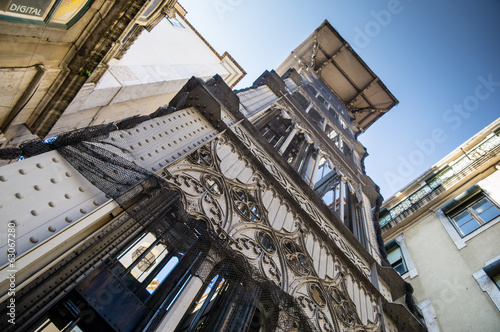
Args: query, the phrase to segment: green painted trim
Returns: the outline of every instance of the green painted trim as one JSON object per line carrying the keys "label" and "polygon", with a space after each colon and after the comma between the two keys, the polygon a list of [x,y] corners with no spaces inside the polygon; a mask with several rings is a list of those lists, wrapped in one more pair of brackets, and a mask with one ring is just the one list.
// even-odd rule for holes
{"label": "green painted trim", "polygon": [[56,0],[56,1],[50,9],[47,14],[44,20],[45,23],[48,24],[57,10],[60,6],[63,1],[64,0]]}
{"label": "green painted trim", "polygon": [[44,20],[36,20],[7,15],[0,14],[0,20],[11,22],[29,24],[45,26],[56,28],[61,28],[68,29],[76,23],[88,10],[91,6],[95,0],[88,0],[87,2],[75,16],[65,24],[59,23],[54,23],[50,21],[62,2],[64,0],[57,0],[51,8],[46,16]]}

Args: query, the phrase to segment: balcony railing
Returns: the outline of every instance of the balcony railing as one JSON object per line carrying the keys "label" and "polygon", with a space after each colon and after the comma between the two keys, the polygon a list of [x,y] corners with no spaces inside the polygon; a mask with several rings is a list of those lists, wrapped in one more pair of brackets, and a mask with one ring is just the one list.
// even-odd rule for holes
{"label": "balcony railing", "polygon": [[487,161],[500,153],[500,135],[493,135],[468,152],[464,151],[464,155],[447,166],[430,179],[426,181],[427,183],[392,208],[381,213],[379,221],[380,227],[383,227],[411,208],[420,203],[432,194],[444,187],[445,188],[450,186],[462,179]]}

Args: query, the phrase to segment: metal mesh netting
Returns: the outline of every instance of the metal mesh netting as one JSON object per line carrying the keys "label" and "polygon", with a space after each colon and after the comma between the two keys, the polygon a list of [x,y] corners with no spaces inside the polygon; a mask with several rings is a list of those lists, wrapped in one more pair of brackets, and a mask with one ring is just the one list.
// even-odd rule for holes
{"label": "metal mesh netting", "polygon": [[[118,124],[96,126],[78,130],[60,135],[54,140],[39,140],[31,141],[18,147],[0,150],[0,158],[6,159],[32,156],[55,149],[76,169],[94,185],[118,203],[129,216],[162,241],[171,250],[182,253],[195,249],[204,254],[204,258],[190,266],[190,273],[200,278],[207,287],[214,277],[214,266],[218,267],[218,273],[224,273],[226,280],[232,284],[230,301],[234,305],[250,308],[258,312],[260,331],[314,331],[314,327],[296,300],[258,272],[242,255],[229,248],[230,239],[223,239],[210,229],[204,221],[190,217],[185,211],[178,193],[170,188],[166,181],[116,153],[115,149],[109,143],[103,141],[111,131],[130,128],[153,117],[165,115],[176,109],[168,108],[161,108],[150,116],[125,120]],[[215,331],[220,328],[218,321],[209,319],[196,330]],[[233,325],[240,322],[234,314],[233,323],[225,326],[225,330],[235,330]],[[239,326],[237,330],[253,331],[251,324],[245,327]],[[189,310],[194,310],[195,302]],[[223,301],[222,296],[217,301]]]}

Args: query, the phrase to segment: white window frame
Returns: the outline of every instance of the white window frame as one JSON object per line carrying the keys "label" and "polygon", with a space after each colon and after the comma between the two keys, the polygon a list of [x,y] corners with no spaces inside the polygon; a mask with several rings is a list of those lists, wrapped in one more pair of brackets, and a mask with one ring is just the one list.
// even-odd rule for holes
{"label": "white window frame", "polygon": [[476,280],[479,286],[483,292],[486,292],[497,308],[500,312],[500,290],[490,276],[486,273],[485,269],[492,265],[496,263],[500,260],[500,256],[498,256],[485,263],[485,268],[479,270],[472,274],[475,280]]}
{"label": "white window frame", "polygon": [[407,272],[406,272],[400,276],[404,279],[405,279],[409,277],[412,279],[417,276],[418,276],[418,272],[412,260],[410,252],[405,239],[404,234],[399,234],[394,240],[399,247],[401,251],[403,258],[407,268]]}
{"label": "white window frame", "polygon": [[[463,237],[461,235],[454,225],[452,221],[441,209],[449,203],[443,205],[434,212],[437,217],[444,228],[456,246],[459,250],[466,247],[466,242],[493,226],[500,221],[500,216],[498,216],[492,220],[482,225],[472,232],[467,235]],[[494,205],[498,207],[498,204],[488,196],[486,192],[482,189],[485,197]],[[463,191],[459,196],[467,191]]]}
{"label": "white window frame", "polygon": [[417,304],[417,305],[420,309],[424,318],[425,322],[428,332],[439,332],[438,324],[437,324],[435,311],[429,299],[427,299],[423,301]]}

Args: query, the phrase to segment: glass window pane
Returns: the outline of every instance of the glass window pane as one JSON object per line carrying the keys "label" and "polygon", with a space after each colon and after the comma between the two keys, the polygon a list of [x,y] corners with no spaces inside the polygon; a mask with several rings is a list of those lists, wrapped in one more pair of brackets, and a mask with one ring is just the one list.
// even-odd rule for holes
{"label": "glass window pane", "polygon": [[64,24],[71,20],[82,8],[86,4],[88,0],[63,0],[63,1],[57,10],[52,17],[51,22]]}
{"label": "glass window pane", "polygon": [[387,251],[387,258],[392,267],[401,275],[407,272],[408,270],[406,266],[402,252],[400,247],[396,245],[396,246],[392,248]]}
{"label": "glass window pane", "polygon": [[168,252],[167,248],[161,244],[157,244],[159,245],[154,246],[146,256],[132,269],[131,273],[138,281],[142,282],[166,256]]}
{"label": "glass window pane", "polygon": [[[216,275],[211,281],[209,285],[208,285],[199,301],[197,303],[195,307],[192,312],[193,313],[194,313],[200,309],[207,298],[207,297],[217,281],[218,279],[219,281],[219,275]],[[216,290],[213,295],[210,301],[213,301],[217,296],[220,291],[221,288],[225,281],[225,279],[221,278]]]}
{"label": "glass window pane", "polygon": [[[124,253],[120,255],[118,260],[125,268],[129,268],[133,264],[135,264],[130,273],[136,279],[140,282],[142,282],[166,256],[168,252],[167,248],[162,244],[156,244],[155,246],[151,247],[156,238],[152,233],[148,233],[128,248]],[[138,258],[147,251],[149,252],[137,263]]]}
{"label": "glass window pane", "polygon": [[454,217],[453,218],[453,219],[457,225],[457,226],[461,228],[464,224],[466,224],[472,220],[474,220],[473,216],[466,210],[459,214]]}
{"label": "glass window pane", "polygon": [[157,288],[166,278],[175,267],[178,264],[179,260],[178,258],[174,256],[168,262],[158,273],[153,279],[146,289],[151,295]]}
{"label": "glass window pane", "polygon": [[402,261],[392,267],[401,275],[407,272],[407,269],[405,264],[403,260]]}
{"label": "glass window pane", "polygon": [[500,274],[498,275],[494,278],[494,281],[497,287],[500,289]]}
{"label": "glass window pane", "polygon": [[485,198],[484,198],[479,201],[480,202],[475,203],[472,207],[476,213],[480,216],[482,220],[486,223],[490,221],[499,215],[500,215],[500,211],[490,202]]}
{"label": "glass window pane", "polygon": [[462,233],[464,236],[467,235],[475,230],[480,227],[480,224],[474,219],[472,219],[468,221],[460,226],[460,229]]}
{"label": "glass window pane", "polygon": [[396,247],[387,252],[387,258],[391,265],[402,258],[401,251],[399,247]]}
{"label": "glass window pane", "polygon": [[155,241],[156,239],[154,235],[150,233],[147,233],[137,241],[135,242],[124,251],[118,258],[119,262],[126,268],[127,268],[131,265],[133,261],[131,253],[136,251],[144,242],[148,242],[151,243]]}
{"label": "glass window pane", "polygon": [[170,17],[166,16],[168,17],[166,17],[169,22],[175,27],[179,28],[183,28],[183,29],[185,28],[183,24],[175,17],[170,18]]}

